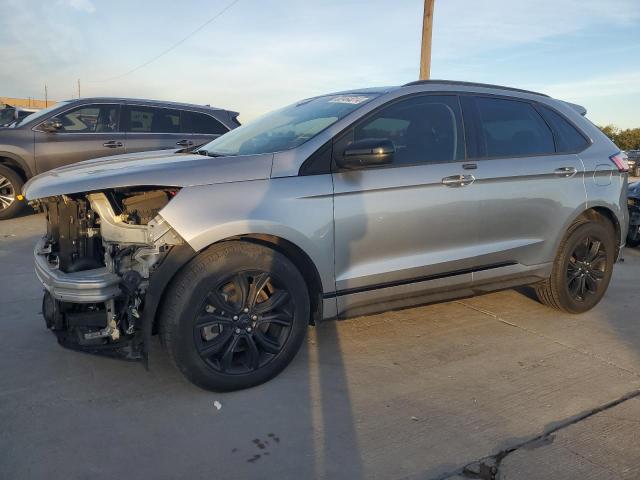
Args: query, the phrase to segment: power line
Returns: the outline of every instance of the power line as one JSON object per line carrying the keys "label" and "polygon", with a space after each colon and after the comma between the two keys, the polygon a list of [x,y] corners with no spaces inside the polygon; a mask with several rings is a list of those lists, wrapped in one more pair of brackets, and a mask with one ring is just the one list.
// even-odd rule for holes
{"label": "power line", "polygon": [[162,52],[143,63],[124,73],[115,76],[100,80],[89,80],[89,82],[94,83],[111,81],[117,79],[122,78],[135,72],[154,62],[182,44],[222,15],[241,0],[233,0],[221,10],[183,38],[164,50]]}

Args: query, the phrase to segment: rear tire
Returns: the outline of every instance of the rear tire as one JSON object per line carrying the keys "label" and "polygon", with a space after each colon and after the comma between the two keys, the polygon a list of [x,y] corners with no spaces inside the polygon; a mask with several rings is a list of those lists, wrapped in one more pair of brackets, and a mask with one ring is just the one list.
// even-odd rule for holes
{"label": "rear tire", "polygon": [[301,347],[309,323],[310,313],[309,295],[304,279],[293,263],[280,253],[263,246],[237,241],[214,245],[192,260],[176,277],[164,297],[160,320],[160,331],[163,341],[174,364],[191,382],[207,390],[226,391],[242,389],[260,384],[274,377],[288,365]]}
{"label": "rear tire", "polygon": [[3,165],[0,165],[0,220],[9,219],[18,215],[23,209],[25,205],[24,201],[18,199],[18,195],[21,195],[24,182],[20,176],[13,170]]}
{"label": "rear tire", "polygon": [[612,226],[607,222],[580,220],[571,226],[561,244],[549,279],[535,286],[535,291],[540,302],[548,306],[570,313],[582,313],[591,309],[600,301],[606,291],[610,281],[615,260],[615,236]]}

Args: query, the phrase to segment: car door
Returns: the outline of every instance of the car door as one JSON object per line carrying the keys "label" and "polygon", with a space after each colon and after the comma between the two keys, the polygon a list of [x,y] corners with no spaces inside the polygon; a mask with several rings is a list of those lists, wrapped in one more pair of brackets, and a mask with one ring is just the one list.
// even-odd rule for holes
{"label": "car door", "polygon": [[[489,96],[461,96],[465,119],[474,124],[466,129],[475,132],[475,141],[470,153],[477,165],[475,188],[479,205],[478,241],[477,252],[484,264],[509,263],[517,264],[519,270],[534,269],[554,259],[558,240],[577,207],[585,201],[584,167],[577,155],[570,151],[563,152],[550,126],[544,119],[535,103],[527,100]],[[474,273],[474,283],[490,278],[494,272]]]}
{"label": "car door", "polygon": [[41,126],[44,121],[51,120],[52,116],[46,119],[34,128],[34,152],[37,172],[41,173],[57,167],[89,159],[124,153],[125,136],[120,127],[120,105],[115,103],[94,103],[77,106],[54,116],[60,121],[61,127],[53,132],[44,131]]}
{"label": "car door", "polygon": [[477,240],[477,204],[472,170],[466,170],[464,136],[459,103],[456,95],[421,95],[402,99],[386,105],[360,122],[336,139],[333,150],[334,160],[353,141],[371,138],[392,140],[396,149],[391,166],[334,172],[335,263],[336,291],[339,314],[377,310],[376,304],[384,302],[388,306],[404,306],[419,302],[413,300],[426,291],[446,290],[453,286],[462,288],[470,283],[472,270],[477,267],[474,247]]}
{"label": "car door", "polygon": [[188,142],[192,145],[202,145],[211,141],[229,131],[227,127],[211,115],[203,112],[199,112],[184,110],[182,112],[182,131],[188,135]]}
{"label": "car door", "polygon": [[126,152],[131,153],[151,150],[178,149],[188,146],[191,141],[190,135],[182,132],[181,121],[181,111],[178,109],[147,105],[127,104],[125,108],[126,142]]}

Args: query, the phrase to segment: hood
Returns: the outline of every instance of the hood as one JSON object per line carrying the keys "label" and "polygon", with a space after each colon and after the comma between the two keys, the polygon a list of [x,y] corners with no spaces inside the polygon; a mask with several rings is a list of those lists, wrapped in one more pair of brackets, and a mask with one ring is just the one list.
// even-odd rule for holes
{"label": "hood", "polygon": [[99,158],[77,163],[52,170],[32,178],[23,188],[24,195],[29,200],[59,195],[102,190],[112,188],[142,186],[169,186],[182,187],[252,180],[266,179],[270,177],[274,154],[268,154],[228,157],[211,157],[188,153],[174,153],[173,151],[161,150]]}

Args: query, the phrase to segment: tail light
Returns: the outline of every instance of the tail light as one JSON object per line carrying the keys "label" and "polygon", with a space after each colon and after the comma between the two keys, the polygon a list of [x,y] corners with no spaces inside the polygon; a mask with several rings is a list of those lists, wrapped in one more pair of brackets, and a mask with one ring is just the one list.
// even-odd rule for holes
{"label": "tail light", "polygon": [[629,171],[629,168],[627,160],[627,156],[621,152],[618,153],[609,157],[610,159],[616,166],[621,173],[625,173]]}

